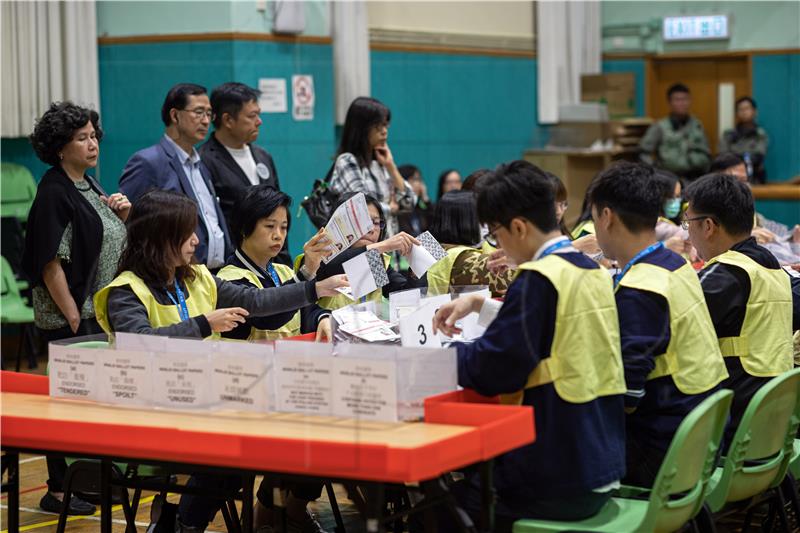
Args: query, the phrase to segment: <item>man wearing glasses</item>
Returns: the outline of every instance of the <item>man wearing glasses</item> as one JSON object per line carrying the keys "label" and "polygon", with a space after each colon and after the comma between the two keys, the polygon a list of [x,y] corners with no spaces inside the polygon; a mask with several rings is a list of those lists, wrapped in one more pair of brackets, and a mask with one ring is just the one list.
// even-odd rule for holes
{"label": "man wearing glasses", "polygon": [[217,269],[224,265],[226,258],[232,251],[226,223],[211,180],[211,176],[194,146],[204,140],[208,133],[212,112],[206,89],[198,84],[180,83],[171,88],[167,94],[161,110],[161,117],[166,127],[164,135],[158,143],[137,152],[129,159],[119,180],[119,189],[134,204],[143,193],[152,189],[172,190],[184,194],[196,202],[198,206],[198,224],[196,233],[200,241],[195,252],[196,260],[212,269]]}
{"label": "man wearing glasses", "polygon": [[706,265],[699,275],[705,298],[729,375],[721,386],[734,390],[735,394],[731,410],[731,422],[726,429],[725,443],[730,443],[750,399],[763,384],[793,367],[792,332],[798,328],[798,301],[795,295],[794,304],[790,278],[770,252],[758,244],[751,234],[754,217],[754,202],[749,187],[731,175],[718,173],[702,177],[688,187],[686,193],[689,204],[682,225],[688,231],[691,242]]}

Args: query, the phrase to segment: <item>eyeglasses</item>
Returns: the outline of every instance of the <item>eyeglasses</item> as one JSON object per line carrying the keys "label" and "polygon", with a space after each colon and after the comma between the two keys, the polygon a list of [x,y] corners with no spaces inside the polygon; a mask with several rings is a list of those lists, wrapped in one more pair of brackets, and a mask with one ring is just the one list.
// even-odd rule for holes
{"label": "eyeglasses", "polygon": [[698,220],[709,219],[713,221],[718,224],[718,222],[716,218],[710,215],[697,215],[699,216],[688,218],[683,218],[680,225],[682,229],[687,230],[689,229],[689,222]]}
{"label": "eyeglasses", "polygon": [[211,109],[199,107],[194,109],[184,109],[180,110],[193,114],[196,119],[200,120],[204,117],[208,118],[209,120],[213,118],[213,113]]}
{"label": "eyeglasses", "polygon": [[557,201],[556,204],[556,206],[565,211],[568,209],[569,203],[568,201]]}
{"label": "eyeglasses", "polygon": [[484,241],[494,248],[498,248],[499,246],[495,233],[503,226],[498,224],[494,229],[490,229],[484,238]]}
{"label": "eyeglasses", "polygon": [[375,226],[382,230],[385,229],[386,225],[386,221],[379,219],[373,219],[372,221],[374,225]]}

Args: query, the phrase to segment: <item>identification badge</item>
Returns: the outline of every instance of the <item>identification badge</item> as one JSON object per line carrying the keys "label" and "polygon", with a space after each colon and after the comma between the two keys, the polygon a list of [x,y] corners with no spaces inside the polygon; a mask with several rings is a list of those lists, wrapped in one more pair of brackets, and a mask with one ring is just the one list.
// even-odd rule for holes
{"label": "identification badge", "polygon": [[270,177],[270,172],[268,167],[263,163],[258,163],[256,166],[256,172],[260,179],[264,180],[268,180]]}

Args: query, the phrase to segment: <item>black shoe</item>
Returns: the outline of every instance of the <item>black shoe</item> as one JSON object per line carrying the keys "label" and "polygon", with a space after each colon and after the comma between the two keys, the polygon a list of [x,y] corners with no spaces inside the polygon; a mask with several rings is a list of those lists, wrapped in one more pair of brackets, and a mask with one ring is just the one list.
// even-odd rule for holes
{"label": "black shoe", "polygon": [[[68,515],[92,515],[97,511],[95,506],[73,495],[70,500],[67,511]],[[63,506],[63,502],[57,498],[50,492],[48,491],[41,499],[39,504],[40,508],[46,511],[59,514]]]}
{"label": "black shoe", "polygon": [[178,505],[169,503],[162,496],[158,495],[153,500],[151,505],[150,514],[151,523],[146,530],[146,533],[174,533],[177,529],[177,517]]}
{"label": "black shoe", "polygon": [[[101,497],[100,493],[90,492],[86,492],[76,491],[75,495],[85,501],[95,505],[101,505]],[[123,499],[115,489],[112,493],[111,501],[112,505],[119,505],[123,503]]]}
{"label": "black shoe", "polygon": [[287,533],[327,533],[322,526],[317,520],[315,515],[308,510],[307,509],[303,520],[297,521],[287,516]]}

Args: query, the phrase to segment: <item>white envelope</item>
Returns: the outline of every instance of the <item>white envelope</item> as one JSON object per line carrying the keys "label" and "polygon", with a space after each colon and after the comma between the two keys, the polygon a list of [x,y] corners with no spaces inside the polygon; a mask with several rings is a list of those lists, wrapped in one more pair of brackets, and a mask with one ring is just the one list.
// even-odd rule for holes
{"label": "white envelope", "polygon": [[343,263],[343,268],[351,288],[352,296],[354,299],[358,299],[376,290],[378,287],[373,276],[365,254],[359,254],[359,255]]}

